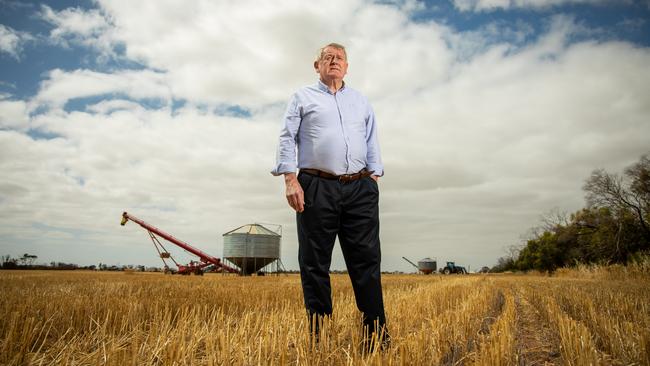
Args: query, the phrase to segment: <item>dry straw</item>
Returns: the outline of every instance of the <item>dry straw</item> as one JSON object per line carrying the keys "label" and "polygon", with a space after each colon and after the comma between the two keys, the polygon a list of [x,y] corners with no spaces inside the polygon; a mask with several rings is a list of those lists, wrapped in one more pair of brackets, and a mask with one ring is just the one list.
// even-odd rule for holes
{"label": "dry straw", "polygon": [[299,276],[242,277],[214,275],[184,277],[144,273],[129,273],[6,271],[0,272],[0,306],[3,316],[0,321],[0,365],[42,364],[87,364],[120,365],[128,364],[181,365],[508,365],[554,363],[570,365],[609,364],[650,364],[650,282],[647,272],[627,270],[634,281],[621,280],[620,269],[592,268],[562,272],[562,277],[530,275],[387,275],[383,277],[386,307],[392,344],[388,350],[366,354],[361,346],[360,319],[347,275],[333,275],[334,316],[323,324],[320,342],[315,343],[308,334]]}

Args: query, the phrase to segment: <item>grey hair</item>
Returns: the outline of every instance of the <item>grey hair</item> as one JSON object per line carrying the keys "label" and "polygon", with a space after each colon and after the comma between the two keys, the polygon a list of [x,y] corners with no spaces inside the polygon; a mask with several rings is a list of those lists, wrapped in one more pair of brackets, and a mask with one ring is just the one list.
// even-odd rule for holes
{"label": "grey hair", "polygon": [[338,43],[329,43],[319,49],[315,59],[315,63],[321,61],[325,49],[328,47],[336,48],[337,49],[342,50],[345,56],[346,62],[347,60],[347,54],[346,50],[344,46]]}

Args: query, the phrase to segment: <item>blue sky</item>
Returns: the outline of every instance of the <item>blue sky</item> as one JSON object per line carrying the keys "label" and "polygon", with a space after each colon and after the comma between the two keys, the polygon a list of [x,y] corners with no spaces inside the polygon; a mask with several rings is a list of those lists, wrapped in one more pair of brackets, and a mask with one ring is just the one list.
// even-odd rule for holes
{"label": "blue sky", "polygon": [[[0,169],[0,253],[18,256],[28,251],[47,261],[159,264],[144,232],[134,227],[114,226],[124,209],[214,255],[222,254],[221,233],[250,222],[273,222],[284,226],[282,258],[288,268],[297,268],[294,218],[283,197],[282,181],[270,175],[285,104],[294,89],[316,80],[310,63],[317,47],[334,40],[346,44],[350,57],[349,84],[366,94],[377,113],[386,176],[382,180],[382,238],[385,270],[411,270],[400,256],[456,261],[474,268],[493,264],[509,245],[519,245],[544,212],[572,212],[584,206],[581,184],[594,168],[619,171],[650,151],[650,89],[650,1],[565,0],[460,0],[436,2],[400,1],[335,1],[324,4],[297,1],[276,5],[245,1],[232,4],[209,1],[159,3],[154,1],[104,1],[0,2]],[[335,252],[334,269],[344,266],[339,251]]]}

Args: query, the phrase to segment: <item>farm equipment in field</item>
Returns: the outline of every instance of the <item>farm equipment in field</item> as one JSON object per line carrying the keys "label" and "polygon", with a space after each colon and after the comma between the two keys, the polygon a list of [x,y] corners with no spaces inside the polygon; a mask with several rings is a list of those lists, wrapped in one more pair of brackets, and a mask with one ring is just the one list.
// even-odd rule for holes
{"label": "farm equipment in field", "polygon": [[405,257],[402,257],[403,259],[413,266],[420,272],[424,274],[431,274],[436,272],[436,269],[437,263],[435,259],[427,258],[425,258],[419,261],[417,265]]}
{"label": "farm equipment in field", "polygon": [[447,262],[446,266],[440,269],[440,273],[447,274],[467,274],[468,272],[465,268],[465,267],[455,265],[455,262]]}
{"label": "farm equipment in field", "polygon": [[[228,266],[222,263],[220,259],[212,256],[196,248],[149,224],[125,212],[122,215],[121,225],[124,226],[129,220],[135,222],[147,231],[153,243],[155,248],[164,264],[164,273],[176,273],[186,275],[190,274],[203,275],[205,269],[209,266],[215,267],[213,269],[235,273],[240,273],[237,269]],[[198,257],[199,261],[191,261],[186,265],[180,265],[171,255],[158,239],[157,235],[173,244]],[[165,260],[171,260],[176,266],[178,270],[172,270]]]}
{"label": "farm equipment in field", "polygon": [[402,258],[414,267],[419,271],[419,269],[417,265],[405,257],[403,256]]}

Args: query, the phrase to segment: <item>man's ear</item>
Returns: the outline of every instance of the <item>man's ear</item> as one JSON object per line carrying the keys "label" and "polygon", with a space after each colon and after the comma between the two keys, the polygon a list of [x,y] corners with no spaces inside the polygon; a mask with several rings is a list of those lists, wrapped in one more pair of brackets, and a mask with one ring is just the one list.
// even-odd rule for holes
{"label": "man's ear", "polygon": [[314,68],[317,73],[319,72],[319,63],[318,61],[314,61],[314,65],[313,63]]}

